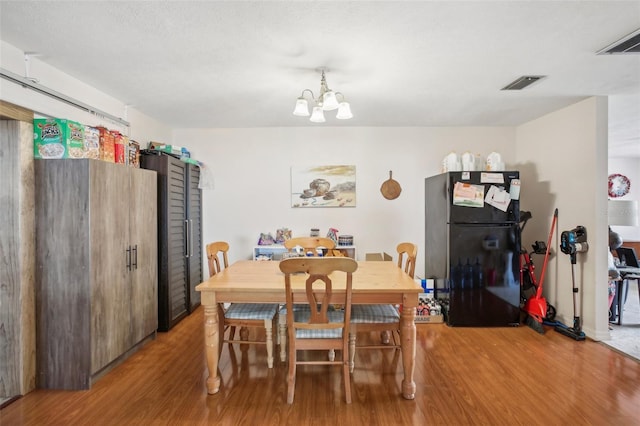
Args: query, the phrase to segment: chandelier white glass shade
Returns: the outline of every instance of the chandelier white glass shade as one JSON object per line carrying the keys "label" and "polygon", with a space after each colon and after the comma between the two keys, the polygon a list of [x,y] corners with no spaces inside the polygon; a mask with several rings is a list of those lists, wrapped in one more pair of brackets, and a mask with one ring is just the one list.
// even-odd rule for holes
{"label": "chandelier white glass shade", "polygon": [[[341,120],[353,118],[349,103],[344,100],[344,95],[340,92],[335,92],[328,87],[325,76],[325,71],[322,70],[321,82],[319,96],[316,98],[312,90],[308,89],[304,89],[297,100],[293,114],[297,116],[301,116],[310,117],[310,122],[320,123],[325,122],[324,111],[338,110],[336,118]],[[305,93],[309,93],[314,105],[311,116],[310,116],[308,102],[305,97]],[[339,96],[341,100],[338,100]]]}
{"label": "chandelier white glass shade", "polygon": [[[326,121],[324,116],[322,107],[316,105],[313,109],[313,113],[311,114],[310,121],[318,123],[321,123]],[[309,115],[307,110],[307,116]]]}

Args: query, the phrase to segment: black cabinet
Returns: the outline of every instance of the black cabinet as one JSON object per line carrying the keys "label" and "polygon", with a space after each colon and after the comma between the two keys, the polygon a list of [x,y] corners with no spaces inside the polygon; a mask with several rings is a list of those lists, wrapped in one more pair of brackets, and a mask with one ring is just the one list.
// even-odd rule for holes
{"label": "black cabinet", "polygon": [[201,191],[198,187],[200,176],[199,166],[184,162],[168,154],[152,151],[144,151],[141,156],[141,168],[156,170],[158,178],[158,311],[158,331],[167,331],[197,307],[200,303],[200,294],[194,289],[202,280],[202,204]]}

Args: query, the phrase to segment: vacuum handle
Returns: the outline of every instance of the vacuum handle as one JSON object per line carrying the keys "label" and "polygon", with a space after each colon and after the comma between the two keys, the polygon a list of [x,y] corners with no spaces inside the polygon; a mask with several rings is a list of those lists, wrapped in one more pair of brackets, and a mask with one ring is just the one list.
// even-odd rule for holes
{"label": "vacuum handle", "polygon": [[557,221],[558,215],[558,209],[556,208],[554,212],[554,215],[550,232],[548,239],[546,251],[543,265],[540,278],[539,283],[536,294],[536,298],[540,298],[542,295],[543,284],[544,280],[550,252],[551,243],[553,235]]}

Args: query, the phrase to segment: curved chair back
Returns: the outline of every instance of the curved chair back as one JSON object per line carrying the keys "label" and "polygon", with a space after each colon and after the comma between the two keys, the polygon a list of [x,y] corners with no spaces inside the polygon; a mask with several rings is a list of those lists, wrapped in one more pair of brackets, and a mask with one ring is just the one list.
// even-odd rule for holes
{"label": "curved chair back", "polygon": [[[287,403],[293,403],[295,387],[296,364],[323,364],[338,365],[342,366],[346,402],[351,403],[351,390],[348,358],[349,350],[349,332],[351,313],[352,289],[352,275],[357,269],[358,265],[355,260],[345,257],[296,257],[282,260],[279,265],[280,269],[285,275],[285,290],[286,294],[289,360],[289,366],[287,378],[288,388]],[[295,310],[293,303],[292,274],[305,273],[305,291],[309,309]],[[297,355],[298,350],[341,350],[342,360],[298,360]],[[344,285],[340,283],[339,288],[344,288],[343,309],[334,309],[335,300],[331,300],[334,289],[333,281],[344,280]],[[341,271],[347,274],[336,274],[329,276],[335,271]]]}
{"label": "curved chair back", "polygon": [[223,241],[219,241],[211,243],[206,246],[206,250],[208,261],[209,273],[209,277],[211,277],[217,273],[221,271],[221,266],[220,262],[219,253],[222,253],[222,257],[224,268],[228,268],[228,258],[229,244]]}
{"label": "curved chair back", "polygon": [[[398,244],[397,248],[398,256],[398,267],[403,268],[405,272],[413,278],[415,273],[415,266],[417,255],[417,247],[415,244],[408,242],[405,242]],[[406,262],[403,267],[403,260],[406,255]]]}

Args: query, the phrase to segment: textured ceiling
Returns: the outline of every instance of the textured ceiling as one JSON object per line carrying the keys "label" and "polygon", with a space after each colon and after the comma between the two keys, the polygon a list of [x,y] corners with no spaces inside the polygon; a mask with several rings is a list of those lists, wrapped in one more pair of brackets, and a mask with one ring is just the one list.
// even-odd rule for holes
{"label": "textured ceiling", "polygon": [[[340,122],[328,112],[326,126],[515,126],[590,96],[610,96],[610,145],[621,155],[640,155],[640,55],[596,55],[597,51],[640,28],[640,1],[375,1],[291,1],[198,1],[0,1],[0,39],[23,51],[38,53],[37,59],[63,71],[173,127],[224,127],[319,126],[290,113],[303,88],[319,91],[319,67],[328,67],[327,78],[330,88],[342,92],[351,103],[354,119]],[[544,75],[548,77],[521,91],[500,91],[502,87],[523,75]]]}

